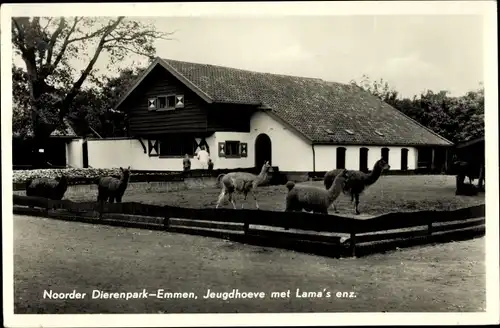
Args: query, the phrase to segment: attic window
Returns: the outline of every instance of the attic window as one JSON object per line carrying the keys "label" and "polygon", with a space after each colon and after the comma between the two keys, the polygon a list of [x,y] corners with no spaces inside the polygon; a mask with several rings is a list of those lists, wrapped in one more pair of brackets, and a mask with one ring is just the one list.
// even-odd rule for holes
{"label": "attic window", "polygon": [[377,130],[375,130],[375,133],[379,135],[380,136],[384,136],[384,134]]}
{"label": "attic window", "polygon": [[354,132],[353,131],[349,129],[345,129],[345,133],[346,132],[351,135],[354,135]]}
{"label": "attic window", "polygon": [[329,134],[334,134],[334,132],[333,131],[329,129],[325,129],[325,131]]}
{"label": "attic window", "polygon": [[158,109],[164,109],[168,110],[171,109],[175,109],[175,95],[171,95],[167,96],[162,96],[158,97],[157,103]]}

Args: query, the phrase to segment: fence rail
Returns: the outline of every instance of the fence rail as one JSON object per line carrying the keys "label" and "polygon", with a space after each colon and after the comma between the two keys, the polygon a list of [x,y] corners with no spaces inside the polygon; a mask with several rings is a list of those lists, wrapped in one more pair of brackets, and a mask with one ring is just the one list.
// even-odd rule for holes
{"label": "fence rail", "polygon": [[[42,209],[40,213],[50,217],[50,211],[64,210],[70,213],[85,213],[88,220],[104,222],[109,221],[138,221],[137,217],[150,218],[141,220],[140,225],[162,227],[166,230],[170,230],[171,226],[197,227],[201,229],[222,229],[224,225],[232,225],[224,230],[240,231],[245,235],[255,235],[258,230],[260,238],[272,238],[276,236],[292,238],[303,243],[309,242],[328,243],[339,246],[340,235],[349,235],[342,244],[347,248],[352,256],[356,256],[356,248],[358,244],[389,240],[422,237],[449,231],[476,228],[484,225],[485,205],[481,205],[449,211],[428,211],[389,213],[370,219],[357,219],[335,215],[315,214],[303,212],[285,212],[245,209],[186,208],[167,205],[163,206],[131,202],[121,203],[73,202],[69,200],[51,200],[44,198],[13,195],[13,205]],[[300,230],[300,232],[290,230]]]}

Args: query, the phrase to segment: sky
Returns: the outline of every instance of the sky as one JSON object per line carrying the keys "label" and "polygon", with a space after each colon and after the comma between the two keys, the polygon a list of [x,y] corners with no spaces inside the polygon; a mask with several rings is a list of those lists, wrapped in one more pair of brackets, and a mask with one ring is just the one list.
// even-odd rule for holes
{"label": "sky", "polygon": [[[154,24],[159,31],[174,32],[174,40],[160,40],[156,42],[157,55],[164,58],[226,66],[256,71],[321,78],[326,80],[347,83],[353,80],[360,81],[364,73],[373,79],[383,78],[403,96],[412,96],[428,89],[435,91],[447,90],[453,95],[461,95],[470,90],[476,89],[483,80],[483,22],[481,16],[465,15],[431,15],[405,16],[401,15],[379,16],[356,16],[352,16],[234,17],[217,18],[211,17],[161,17],[133,18],[142,22]],[[127,61],[119,65],[145,64],[146,60],[137,55],[130,55]],[[105,69],[107,58],[103,55],[96,65],[101,71]]]}

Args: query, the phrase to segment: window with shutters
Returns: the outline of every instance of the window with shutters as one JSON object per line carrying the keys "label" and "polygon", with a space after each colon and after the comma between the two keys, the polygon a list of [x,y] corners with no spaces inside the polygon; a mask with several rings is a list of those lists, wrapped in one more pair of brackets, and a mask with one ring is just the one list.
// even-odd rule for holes
{"label": "window with shutters", "polygon": [[238,141],[226,141],[225,144],[225,157],[240,157],[240,142]]}
{"label": "window with shutters", "polygon": [[184,95],[167,95],[163,96],[159,96],[154,98],[148,98],[148,110],[174,110],[180,108],[184,108]]}
{"label": "window with shutters", "polygon": [[166,96],[161,96],[157,97],[157,109],[160,110],[174,110],[175,108],[175,95],[170,95]]}

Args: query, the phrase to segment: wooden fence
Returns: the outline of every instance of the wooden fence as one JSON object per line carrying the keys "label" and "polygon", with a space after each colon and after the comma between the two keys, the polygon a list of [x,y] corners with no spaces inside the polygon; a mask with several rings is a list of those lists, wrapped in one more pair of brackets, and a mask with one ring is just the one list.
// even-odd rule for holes
{"label": "wooden fence", "polygon": [[[133,202],[111,204],[107,203],[87,202],[82,203],[65,200],[55,201],[44,198],[13,195],[14,213],[27,213],[27,209],[22,207],[39,208],[38,215],[47,216],[64,216],[69,219],[88,222],[132,226],[150,229],[187,232],[188,227],[196,227],[200,230],[221,229],[239,231],[239,235],[257,237],[262,241],[266,239],[286,239],[290,243],[303,243],[318,247],[330,246],[352,256],[357,256],[357,247],[361,244],[372,246],[383,241],[392,242],[412,239],[430,241],[437,240],[440,235],[447,233],[469,233],[484,234],[485,212],[485,204],[477,206],[448,211],[427,211],[390,213],[369,219],[359,219],[333,215],[314,214],[303,212],[284,212],[247,209],[220,209],[206,208],[202,209],[152,205]],[[408,229],[418,227],[422,229]]]}

